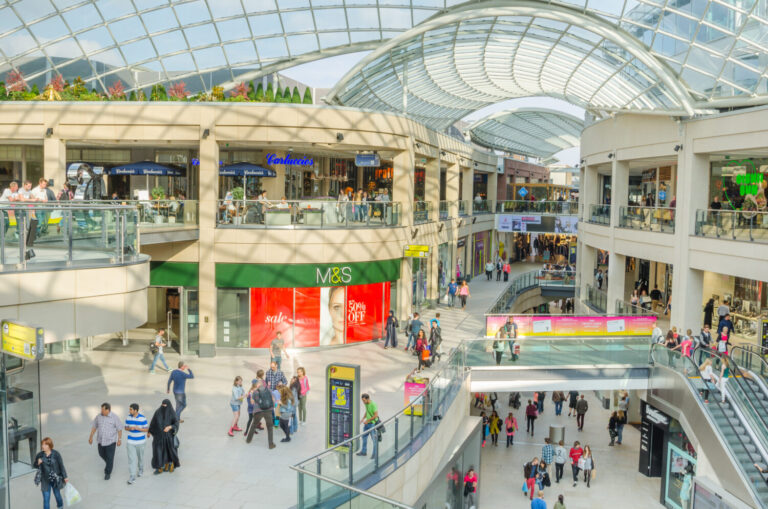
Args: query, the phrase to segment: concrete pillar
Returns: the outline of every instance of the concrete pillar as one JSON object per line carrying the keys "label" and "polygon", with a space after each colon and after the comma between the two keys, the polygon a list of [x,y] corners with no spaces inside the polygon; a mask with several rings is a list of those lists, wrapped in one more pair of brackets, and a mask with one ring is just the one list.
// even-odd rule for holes
{"label": "concrete pillar", "polygon": [[612,175],[611,184],[612,188],[611,199],[611,226],[615,228],[619,226],[620,209],[627,206],[628,202],[628,198],[629,162],[617,161],[615,156],[612,162]]}
{"label": "concrete pillar", "polygon": [[453,218],[458,217],[458,206],[460,178],[460,169],[458,163],[452,163],[447,166],[446,175],[446,199],[449,203],[449,217]]}
{"label": "concrete pillar", "polygon": [[701,192],[701,182],[708,182],[710,165],[708,155],[692,153],[693,144],[690,138],[684,136],[683,149],[678,152],[677,180],[672,189],[677,189],[676,200],[676,209],[674,213],[675,230],[673,242],[675,248],[673,261],[672,306],[670,324],[684,330],[690,328],[695,331],[702,326],[703,271],[691,269],[688,264],[689,240],[695,231],[696,210],[708,208],[708,197],[706,193]]}
{"label": "concrete pillar", "polygon": [[625,279],[626,256],[617,254],[612,252],[609,259],[608,274],[607,301],[606,312],[610,314],[615,312],[615,304],[617,300],[625,300]]}
{"label": "concrete pillar", "polygon": [[[268,200],[273,201],[279,201],[285,193],[286,171],[286,166],[280,164],[272,166],[276,173],[276,178],[262,178],[262,184],[263,188],[267,193]],[[274,153],[276,158],[285,158],[287,152],[283,151],[277,151],[273,152],[268,150],[266,153]]]}
{"label": "concrete pillar", "polygon": [[465,214],[472,216],[472,205],[474,198],[473,192],[474,182],[474,170],[471,168],[462,168],[462,199],[465,203]]}
{"label": "concrete pillar", "polygon": [[[52,136],[43,138],[43,177],[48,180],[53,179],[56,192],[60,189],[66,180],[66,142],[56,137]],[[33,182],[34,187],[38,185],[38,182]]]}
{"label": "concrete pillar", "polygon": [[497,200],[498,188],[498,174],[495,172],[488,174],[487,199],[488,203],[489,211],[495,211],[495,204]]}
{"label": "concrete pillar", "polygon": [[595,166],[585,166],[583,172],[579,190],[580,195],[579,200],[581,204],[580,207],[583,207],[583,214],[582,218],[588,219],[590,215],[590,206],[599,204],[598,198],[599,180],[599,175]]}
{"label": "concrete pillar", "polygon": [[425,201],[429,203],[428,207],[431,207],[430,214],[430,220],[437,220],[439,216],[440,188],[440,161],[438,157],[433,159],[428,159],[425,168]]}
{"label": "concrete pillar", "polygon": [[579,242],[579,246],[581,246],[581,251],[577,259],[578,271],[580,278],[579,283],[580,299],[586,301],[588,295],[587,288],[588,285],[594,287],[594,279],[593,275],[597,260],[597,249],[591,246]]}
{"label": "concrete pillar", "polygon": [[401,319],[405,319],[408,314],[412,312],[412,293],[413,280],[412,267],[413,259],[409,258],[403,258],[401,265],[400,278],[397,284],[397,308],[396,315]]}
{"label": "concrete pillar", "polygon": [[[215,347],[217,331],[217,292],[215,280],[214,239],[216,216],[217,209],[218,187],[219,147],[215,137],[213,126],[211,124],[211,135],[200,141],[200,163],[199,230],[199,327],[200,357],[211,357],[215,355]],[[201,129],[205,128],[204,124]]]}
{"label": "concrete pillar", "polygon": [[393,159],[393,184],[392,201],[400,204],[401,226],[409,226],[413,224],[414,181],[414,156],[412,149],[413,143],[408,143],[408,149],[396,155]]}

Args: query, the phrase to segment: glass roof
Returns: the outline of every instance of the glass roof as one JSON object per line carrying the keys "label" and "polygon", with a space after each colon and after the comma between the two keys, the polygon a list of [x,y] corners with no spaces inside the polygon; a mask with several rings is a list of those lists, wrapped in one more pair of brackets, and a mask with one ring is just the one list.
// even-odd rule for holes
{"label": "glass roof", "polygon": [[547,159],[559,152],[579,145],[581,133],[584,127],[584,121],[572,115],[552,110],[537,108],[520,108],[494,114],[473,124],[469,130],[471,139],[474,143],[489,148],[542,159]]}
{"label": "glass roof", "polygon": [[768,0],[490,0],[463,2],[456,0],[0,0],[0,81],[12,70],[21,70],[29,84],[45,85],[57,73],[70,80],[79,75],[92,87],[104,92],[119,79],[128,91],[184,79],[190,92],[247,80],[308,61],[366,49],[375,50],[333,90],[335,101],[348,105],[404,112],[434,127],[443,127],[483,106],[513,97],[547,95],[561,98],[597,113],[621,110],[690,114],[698,110],[768,102]]}

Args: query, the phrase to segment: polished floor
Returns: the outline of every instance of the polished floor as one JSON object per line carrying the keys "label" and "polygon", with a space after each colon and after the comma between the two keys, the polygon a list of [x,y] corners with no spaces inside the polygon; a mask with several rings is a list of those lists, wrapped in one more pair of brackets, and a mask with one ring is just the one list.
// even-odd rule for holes
{"label": "polished floor", "polygon": [[[545,436],[549,436],[549,425],[565,425],[565,447],[568,451],[576,439],[583,445],[589,444],[593,452],[596,476],[588,489],[581,474],[577,487],[573,487],[572,473],[569,462],[565,465],[563,481],[556,485],[553,465],[552,486],[544,490],[547,508],[551,509],[560,494],[564,495],[565,506],[569,509],[593,509],[613,507],[624,509],[647,509],[664,506],[659,503],[660,478],[648,478],[638,472],[640,436],[639,430],[630,425],[625,426],[623,445],[610,447],[607,427],[610,411],[603,410],[597,397],[591,392],[585,394],[589,404],[589,410],[585,416],[584,431],[578,431],[575,417],[568,418],[567,402],[560,417],[555,416],[551,393],[547,393],[544,411],[535,422],[535,435],[525,434],[525,406],[532,393],[523,393],[521,408],[513,412],[523,430],[516,433],[513,447],[505,448],[505,437],[500,436],[498,447],[493,447],[489,438],[481,452],[480,508],[530,509],[530,500],[522,494],[523,474],[523,465],[534,457],[540,457]],[[505,418],[509,411],[508,394],[499,394],[499,414]],[[630,405],[639,405],[635,397]],[[570,389],[566,386],[561,389],[566,392]]]}
{"label": "polished floor", "polygon": [[[362,364],[362,390],[370,392],[385,419],[404,407],[403,385],[406,375],[416,367],[416,359],[402,350],[384,350],[381,343],[374,343],[322,351],[298,352],[283,364],[288,377],[300,366],[305,366],[313,388],[308,399],[308,421],[289,443],[279,443],[283,433],[275,429],[276,450],[268,450],[264,433],[255,436],[252,444],[246,444],[242,435],[231,438],[227,434],[232,415],[229,404],[232,381],[237,374],[249,381],[258,369],[267,369],[267,352],[221,355],[211,359],[187,359],[196,377],[188,382],[188,407],[183,414],[179,452],[182,466],[172,474],[150,475],[148,448],[144,476],[134,485],[128,485],[127,454],[122,446],[118,449],[111,481],[104,481],[103,464],[94,445],[88,446],[90,427],[101,403],[107,401],[121,418],[125,418],[129,404],[136,402],[148,418],[166,396],[167,375],[160,368],[155,375],[148,374],[149,352],[132,349],[65,354],[40,362],[42,434],[53,439],[65,462],[70,480],[83,496],[82,509],[109,509],[141,507],[145,509],[212,508],[243,509],[292,507],[296,502],[296,474],[288,467],[324,450],[323,380],[325,367],[332,361]],[[476,337],[484,328],[484,312],[505,287],[504,283],[477,278],[470,283],[472,296],[466,311],[442,308],[424,312],[424,318],[431,319],[436,311],[441,313],[442,327],[448,348],[467,337]],[[28,475],[12,481],[12,508],[24,508],[40,506],[41,493]],[[32,386],[37,376],[35,369],[28,369],[12,383],[18,386]],[[514,274],[535,268],[528,264],[514,264]],[[170,352],[166,360],[174,367],[180,358]],[[239,426],[244,427],[245,418],[241,417]]]}

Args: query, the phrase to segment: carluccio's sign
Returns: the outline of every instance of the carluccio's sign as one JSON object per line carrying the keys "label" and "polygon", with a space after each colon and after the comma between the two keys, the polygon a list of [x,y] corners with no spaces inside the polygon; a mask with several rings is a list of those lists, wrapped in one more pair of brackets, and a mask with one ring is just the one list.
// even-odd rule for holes
{"label": "carluccio's sign", "polygon": [[238,264],[220,263],[216,264],[216,287],[223,288],[299,288],[359,285],[395,281],[400,277],[400,259],[378,261],[322,264]]}

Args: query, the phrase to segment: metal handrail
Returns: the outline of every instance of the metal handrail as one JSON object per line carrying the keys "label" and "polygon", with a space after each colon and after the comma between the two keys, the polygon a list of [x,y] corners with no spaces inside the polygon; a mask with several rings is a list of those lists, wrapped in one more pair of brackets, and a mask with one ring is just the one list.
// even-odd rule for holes
{"label": "metal handrail", "polygon": [[359,489],[351,485],[348,485],[320,474],[307,471],[295,466],[288,466],[293,470],[302,474],[309,475],[322,481],[356,493],[391,505],[401,509],[415,509],[411,506],[405,505],[401,503],[376,494],[371,492]]}
{"label": "metal handrail", "polygon": [[[679,352],[671,350],[665,346],[660,344],[652,344],[650,353],[652,362],[657,364],[666,365],[662,362],[655,361],[654,353],[658,351],[663,350],[667,356],[670,353],[682,359],[693,367],[692,374],[704,381],[698,365],[694,362],[692,358],[684,356]],[[717,397],[713,398],[715,404],[725,418],[726,417],[725,421],[744,450],[749,451],[746,443],[744,442],[743,437],[736,429],[730,419],[728,419],[724,408]],[[745,468],[747,466],[741,463],[726,437],[721,435],[723,441],[731,451],[732,455],[732,459],[742,470],[747,480],[749,480],[749,475]],[[691,378],[687,371],[682,374],[696,394],[699,391],[694,387],[690,380]],[[759,454],[766,460],[765,456],[759,448],[756,448]],[[754,489],[752,483],[748,481],[750,488]],[[677,371],[671,364],[668,368]],[[716,423],[712,428],[719,429]],[[713,416],[710,412],[705,412]]]}
{"label": "metal handrail", "polygon": [[[575,287],[575,272],[569,273],[563,269],[558,271],[535,270],[519,274],[512,279],[502,293],[493,303],[485,314],[505,314],[501,312],[494,312],[493,310],[498,308],[504,303],[504,308],[508,308],[510,303],[518,296],[522,293],[536,287],[545,286],[550,286]],[[553,280],[539,279],[539,276],[548,274],[562,276],[562,284],[546,284],[547,281],[561,281],[559,280]],[[518,283],[529,279],[533,283],[515,290]],[[570,282],[566,282],[567,277],[571,277]]]}
{"label": "metal handrail", "polygon": [[[299,470],[306,473],[312,473],[303,469],[300,465],[307,463],[332,451],[339,448],[351,446],[356,440],[360,440],[372,430],[376,430],[381,427],[386,427],[386,425],[402,415],[406,415],[406,410],[412,409],[417,405],[421,405],[424,403],[412,403],[404,407],[386,420],[381,421],[375,426],[331,447],[315,455],[303,460],[295,466],[294,470]],[[423,398],[432,390],[436,382],[441,379],[440,374],[447,369],[451,369],[452,363],[459,355],[460,349],[457,348],[452,351],[438,375],[431,379],[427,387],[413,400],[420,400],[425,401]],[[462,362],[460,366],[463,370],[465,364]]]}

